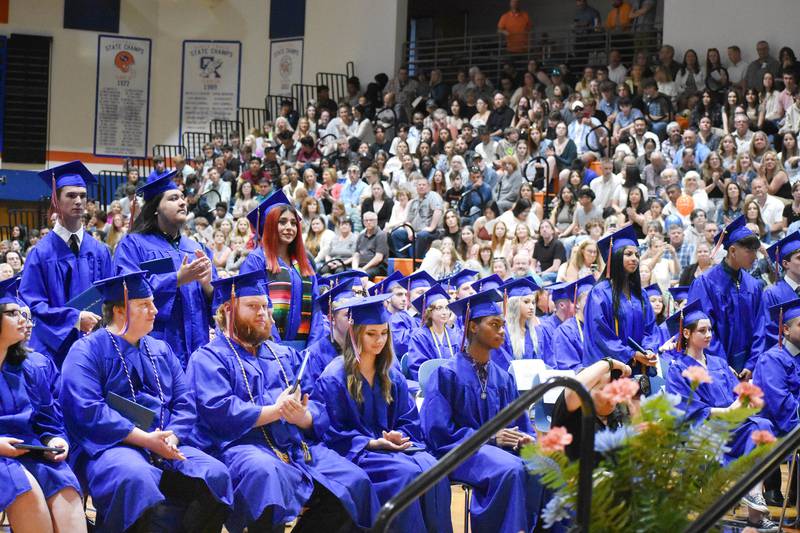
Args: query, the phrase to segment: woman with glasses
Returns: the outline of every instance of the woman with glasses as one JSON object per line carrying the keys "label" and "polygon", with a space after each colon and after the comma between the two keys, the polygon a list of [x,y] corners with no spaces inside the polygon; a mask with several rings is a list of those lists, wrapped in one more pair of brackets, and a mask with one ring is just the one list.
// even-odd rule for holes
{"label": "woman with glasses", "polygon": [[408,355],[409,379],[417,380],[419,368],[423,362],[433,359],[448,359],[454,357],[459,349],[460,334],[449,324],[451,313],[448,306],[449,296],[446,290],[439,285],[434,285],[431,289],[412,301],[412,305],[422,314],[422,324],[411,333],[408,345]]}

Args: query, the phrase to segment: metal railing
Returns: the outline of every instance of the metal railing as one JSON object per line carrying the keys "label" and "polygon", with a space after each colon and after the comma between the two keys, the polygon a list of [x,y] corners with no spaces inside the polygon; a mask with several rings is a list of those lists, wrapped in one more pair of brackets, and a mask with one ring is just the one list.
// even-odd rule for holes
{"label": "metal railing", "polygon": [[211,142],[211,134],[208,132],[201,132],[183,131],[183,145],[187,152],[187,156],[202,159],[202,149],[203,145]]}
{"label": "metal railing", "polygon": [[474,434],[448,453],[431,468],[418,477],[402,491],[385,503],[379,512],[371,532],[380,533],[387,531],[393,519],[408,506],[475,453],[501,429],[506,427],[521,414],[527,412],[530,405],[541,399],[548,390],[557,387],[565,387],[574,391],[581,398],[582,426],[580,456],[579,485],[576,520],[577,530],[584,533],[589,532],[591,509],[592,475],[594,463],[595,408],[589,392],[577,380],[567,377],[556,377],[525,392],[489,421],[478,429]]}
{"label": "metal railing", "polygon": [[243,129],[243,125],[241,121],[237,120],[219,119],[212,119],[209,124],[209,132],[211,135],[218,134],[222,135],[224,140],[224,144],[227,144],[232,133],[238,134],[241,138]]}
{"label": "metal railing", "polygon": [[291,89],[292,94],[297,104],[296,109],[304,112],[309,102],[317,99],[317,86],[310,84],[292,84]]}
{"label": "metal railing", "polygon": [[239,107],[237,114],[238,121],[242,124],[243,129],[240,133],[241,140],[253,130],[261,131],[267,119],[267,108]]}
{"label": "metal railing", "polygon": [[747,494],[754,484],[761,480],[774,469],[778,467],[785,459],[800,448],[800,425],[786,436],[746,474],[742,476],[739,480],[724,493],[703,513],[698,517],[685,529],[683,533],[700,533],[712,529],[727,512],[739,502],[741,498]]}
{"label": "metal railing", "polygon": [[505,62],[511,61],[519,68],[523,68],[528,60],[534,59],[547,66],[554,66],[564,62],[574,68],[581,68],[588,65],[606,65],[609,51],[613,49],[620,50],[624,63],[629,66],[636,51],[643,50],[653,53],[661,44],[662,32],[659,25],[646,32],[599,32],[577,33],[570,27],[555,27],[531,32],[526,42],[515,51],[509,51],[505,37],[499,34],[467,35],[461,37],[418,40],[404,43],[404,57],[408,62],[411,73],[418,69],[428,71],[433,68],[440,68],[446,81],[454,81],[459,68],[480,67],[492,81],[497,79]]}
{"label": "metal railing", "polygon": [[[98,180],[96,186],[96,194],[94,197],[97,202],[100,209],[107,212],[110,204],[114,199],[114,195],[116,190],[119,185],[127,181],[127,173],[123,171],[103,170],[97,174]],[[140,174],[141,184],[145,181],[147,174]],[[91,189],[88,193],[92,194]]]}
{"label": "metal railing", "polygon": [[327,85],[329,89],[329,96],[333,101],[339,102],[343,98],[347,96],[347,80],[348,76],[345,74],[329,72],[318,72],[316,75],[316,85]]}
{"label": "metal railing", "polygon": [[280,115],[281,107],[281,103],[286,100],[290,101],[292,104],[292,108],[298,111],[301,115],[305,115],[305,106],[301,109],[299,106],[299,102],[297,98],[293,96],[277,95],[268,94],[265,99],[265,103],[267,120],[274,121]]}
{"label": "metal railing", "polygon": [[166,163],[167,167],[173,167],[174,165],[173,160],[175,156],[180,155],[187,157],[186,148],[182,145],[177,145],[157,144],[152,147],[152,153],[153,157],[159,156],[164,158]]}

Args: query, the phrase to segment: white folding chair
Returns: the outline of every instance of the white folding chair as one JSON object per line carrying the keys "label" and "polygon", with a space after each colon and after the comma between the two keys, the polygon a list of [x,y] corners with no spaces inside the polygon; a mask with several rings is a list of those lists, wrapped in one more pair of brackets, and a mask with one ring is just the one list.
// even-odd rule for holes
{"label": "white folding chair", "polygon": [[[554,387],[546,392],[542,399],[535,404],[535,428],[541,432],[549,431],[551,422],[553,408],[564,387]],[[575,372],[571,370],[558,370],[547,369],[537,374],[534,380],[534,385],[544,383],[551,378],[560,376],[575,377]]]}
{"label": "white folding chair", "polygon": [[521,359],[511,361],[508,371],[515,379],[518,391],[523,392],[531,389],[534,385],[534,380],[537,375],[543,371],[547,370],[547,366],[542,359]]}

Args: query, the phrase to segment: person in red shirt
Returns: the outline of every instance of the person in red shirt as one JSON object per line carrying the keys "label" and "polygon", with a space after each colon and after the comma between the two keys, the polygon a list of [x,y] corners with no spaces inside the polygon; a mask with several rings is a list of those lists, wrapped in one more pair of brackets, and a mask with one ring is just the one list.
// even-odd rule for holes
{"label": "person in red shirt", "polygon": [[510,0],[510,10],[502,15],[498,23],[498,32],[506,36],[507,44],[507,50],[511,53],[523,53],[527,51],[528,47],[528,36],[532,26],[530,20],[528,13],[519,9],[520,0]]}
{"label": "person in red shirt", "polygon": [[255,186],[261,178],[265,176],[265,173],[262,167],[262,160],[256,156],[252,156],[248,162],[249,168],[241,174],[240,179],[249,182]]}

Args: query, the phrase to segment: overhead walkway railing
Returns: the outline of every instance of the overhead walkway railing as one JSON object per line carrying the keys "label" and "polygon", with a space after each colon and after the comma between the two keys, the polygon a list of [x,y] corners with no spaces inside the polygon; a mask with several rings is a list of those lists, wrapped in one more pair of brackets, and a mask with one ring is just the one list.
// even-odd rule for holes
{"label": "overhead walkway railing", "polygon": [[392,522],[400,512],[439,482],[475,453],[501,429],[506,427],[529,409],[530,405],[542,399],[546,392],[557,387],[566,387],[578,394],[581,400],[582,422],[582,437],[580,450],[579,491],[576,520],[577,530],[585,533],[589,531],[591,507],[592,475],[594,456],[595,408],[589,392],[577,380],[567,377],[557,377],[534,387],[521,395],[493,418],[477,430],[474,434],[444,456],[436,465],[419,476],[402,491],[384,504],[380,511],[371,533],[382,533],[388,530]]}

